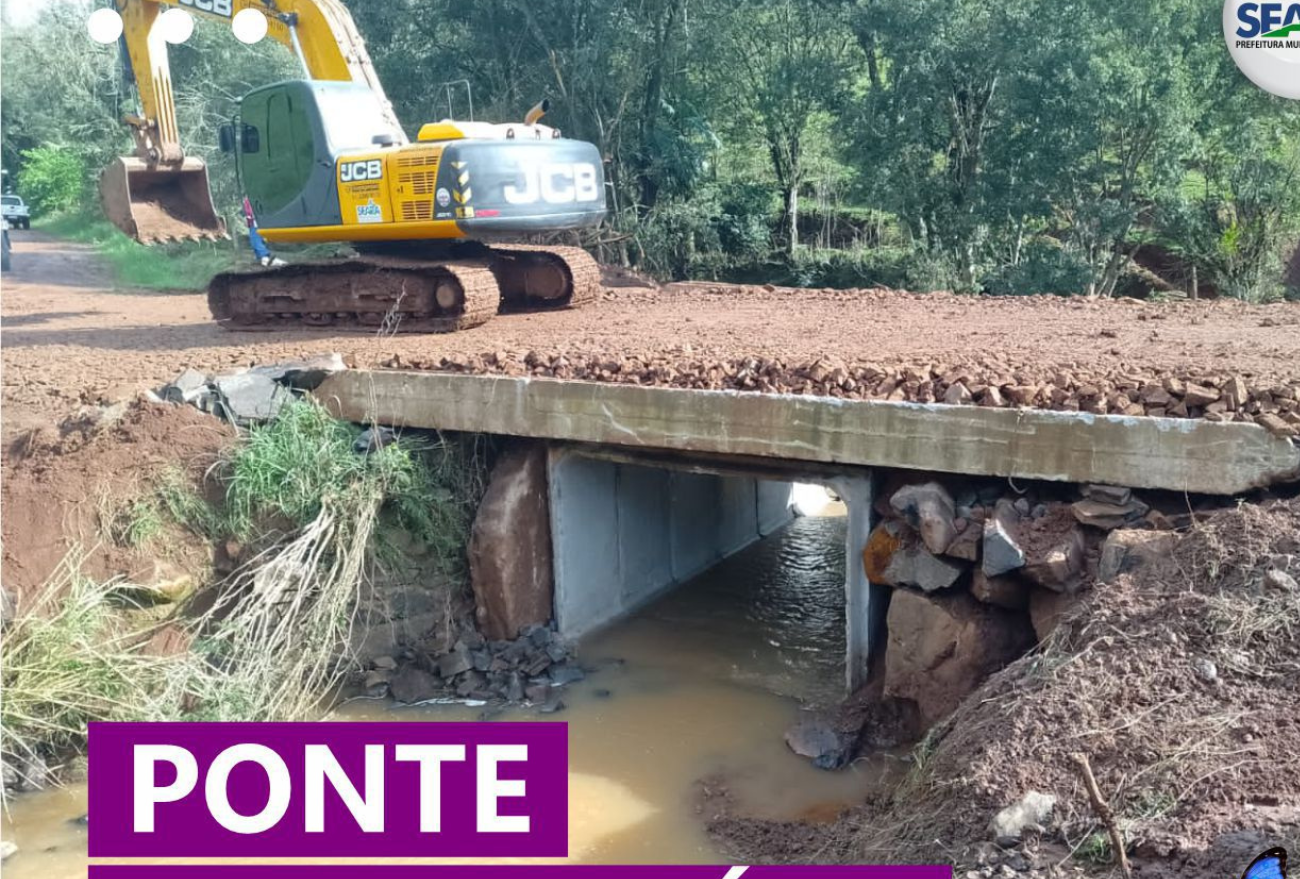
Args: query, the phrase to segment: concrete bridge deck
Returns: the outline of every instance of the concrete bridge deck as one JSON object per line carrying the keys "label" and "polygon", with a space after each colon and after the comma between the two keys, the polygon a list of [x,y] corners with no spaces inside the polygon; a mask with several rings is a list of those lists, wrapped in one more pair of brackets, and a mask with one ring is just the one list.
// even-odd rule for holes
{"label": "concrete bridge deck", "polygon": [[552,606],[562,634],[576,638],[635,610],[774,527],[787,514],[790,482],[819,483],[833,487],[848,507],[845,547],[846,682],[850,692],[866,681],[872,652],[882,641],[890,589],[868,581],[861,559],[873,526],[877,468],[1121,486],[1227,496],[1300,479],[1300,446],[1253,424],[838,399],[826,397],[674,389],[618,384],[423,372],[350,370],[330,376],[314,393],[338,415],[354,422],[537,438],[547,442],[547,486],[554,575]]}
{"label": "concrete bridge deck", "polygon": [[697,391],[615,384],[406,371],[350,370],[330,377],[315,393],[339,415],[353,421],[398,426],[498,434],[653,451],[676,452],[847,467],[887,467],[950,473],[1114,485],[1227,496],[1277,484],[1300,481],[1300,446],[1252,424],[963,406],[929,405],[724,391]]}

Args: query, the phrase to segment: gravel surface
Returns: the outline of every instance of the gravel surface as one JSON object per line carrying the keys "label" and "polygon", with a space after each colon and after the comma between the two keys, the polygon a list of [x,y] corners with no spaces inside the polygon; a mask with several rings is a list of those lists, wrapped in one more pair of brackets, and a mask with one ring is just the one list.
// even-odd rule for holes
{"label": "gravel surface", "polygon": [[165,294],[113,289],[110,274],[89,249],[30,232],[13,233],[15,271],[5,276],[3,301],[4,435],[59,418],[82,404],[116,401],[164,382],[190,366],[206,371],[338,351],[357,366],[397,366],[657,384],[895,399],[1255,420],[1271,414],[1280,433],[1300,420],[1300,304],[1249,306],[1233,302],[1163,304],[1045,297],[996,299],[880,291],[799,290],[692,283],[661,288],[615,287],[588,309],[554,313],[500,315],[482,327],[452,335],[379,337],[331,332],[231,332],[212,325],[202,294]]}

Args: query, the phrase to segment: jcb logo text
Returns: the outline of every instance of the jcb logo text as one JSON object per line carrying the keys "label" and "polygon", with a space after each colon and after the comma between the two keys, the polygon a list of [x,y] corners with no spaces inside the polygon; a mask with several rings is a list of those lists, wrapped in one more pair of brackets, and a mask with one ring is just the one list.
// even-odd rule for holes
{"label": "jcb logo text", "polygon": [[179,0],[181,5],[203,12],[211,13],[226,17],[232,17],[233,0]]}
{"label": "jcb logo text", "polygon": [[346,183],[381,179],[383,175],[383,164],[380,159],[365,161],[345,162],[340,165],[340,180]]}
{"label": "jcb logo text", "polygon": [[590,163],[555,163],[525,165],[521,167],[523,186],[507,185],[504,190],[505,199],[512,205],[526,205],[541,201],[551,204],[598,201],[600,197],[600,192],[596,167]]}

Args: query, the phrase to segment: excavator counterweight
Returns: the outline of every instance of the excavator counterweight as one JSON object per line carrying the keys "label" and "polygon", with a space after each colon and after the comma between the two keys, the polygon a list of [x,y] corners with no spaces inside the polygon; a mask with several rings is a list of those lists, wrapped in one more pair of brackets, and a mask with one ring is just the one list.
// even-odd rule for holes
{"label": "excavator counterweight", "polygon": [[102,205],[107,218],[127,235],[147,245],[174,240],[213,240],[228,237],[224,220],[218,216],[212,200],[206,164],[196,158],[187,158],[176,164],[152,164],[135,157],[122,157],[108,166],[100,176],[100,193]]}

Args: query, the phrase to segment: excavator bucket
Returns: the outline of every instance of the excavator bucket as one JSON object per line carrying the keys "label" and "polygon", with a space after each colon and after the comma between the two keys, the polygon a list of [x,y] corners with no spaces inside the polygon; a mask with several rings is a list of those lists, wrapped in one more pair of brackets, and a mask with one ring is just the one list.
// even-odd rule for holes
{"label": "excavator bucket", "polygon": [[100,191],[103,208],[108,219],[127,235],[146,245],[175,240],[214,240],[228,237],[224,221],[217,214],[212,201],[206,165],[198,158],[187,158],[178,164],[150,164],[138,158],[122,157],[105,169],[100,178]]}

